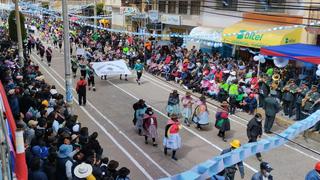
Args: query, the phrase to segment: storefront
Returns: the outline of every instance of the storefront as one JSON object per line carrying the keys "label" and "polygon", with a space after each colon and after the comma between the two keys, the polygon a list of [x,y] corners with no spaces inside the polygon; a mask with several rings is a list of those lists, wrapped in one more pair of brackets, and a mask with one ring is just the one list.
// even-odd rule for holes
{"label": "storefront", "polygon": [[[223,34],[222,41],[227,44],[233,45],[233,50],[232,55],[239,54],[240,49],[247,48],[251,48],[257,51],[262,47],[267,46],[272,46],[290,44],[294,44],[303,42],[302,37],[303,33],[305,33],[305,29],[298,27],[294,27],[292,23],[294,22],[296,24],[302,23],[302,17],[290,17],[292,16],[284,17],[279,17],[262,14],[248,13],[244,13],[244,20],[232,25],[228,27],[223,30]],[[280,22],[282,23],[275,23]]]}
{"label": "storefront", "polygon": [[[189,32],[195,27],[190,26],[182,25],[182,19],[181,15],[163,14],[162,14],[160,19],[162,24],[163,24],[162,34],[189,34]],[[178,45],[182,45],[183,43],[183,38],[177,37],[163,37],[162,40],[169,40],[173,43],[177,44]]]}
{"label": "storefront", "polygon": [[[240,46],[256,48],[260,48],[264,46],[271,46],[289,44],[293,44],[301,42],[302,28],[293,28],[289,29],[276,30],[274,29],[279,27],[279,25],[271,24],[262,24],[250,22],[242,21],[235,24],[228,28],[224,29],[223,34],[224,34],[223,38],[223,42],[226,43]],[[234,33],[239,33],[236,35],[231,35]],[[228,36],[226,35],[231,34]]]}

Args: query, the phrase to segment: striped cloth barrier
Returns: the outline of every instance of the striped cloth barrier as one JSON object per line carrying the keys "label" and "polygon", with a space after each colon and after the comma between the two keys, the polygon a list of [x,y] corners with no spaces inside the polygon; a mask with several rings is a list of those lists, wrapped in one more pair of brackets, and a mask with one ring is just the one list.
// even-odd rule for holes
{"label": "striped cloth barrier", "polygon": [[248,157],[253,156],[257,153],[262,152],[267,152],[275,148],[282,146],[290,140],[296,138],[299,134],[312,127],[318,122],[320,121],[320,109],[305,119],[301,121],[296,122],[281,133],[277,136],[275,136],[259,140],[258,142],[244,144],[239,148],[232,151],[228,153],[214,157],[208,160],[193,167],[192,169],[170,177],[163,178],[160,180],[180,180],[203,179],[207,179],[217,174],[227,167],[229,167],[239,162],[247,159]]}

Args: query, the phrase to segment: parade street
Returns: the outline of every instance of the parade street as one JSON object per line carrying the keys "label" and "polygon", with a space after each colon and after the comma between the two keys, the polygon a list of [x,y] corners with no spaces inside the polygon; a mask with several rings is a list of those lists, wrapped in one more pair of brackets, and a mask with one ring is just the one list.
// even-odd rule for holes
{"label": "parade street", "polygon": [[[178,161],[172,160],[169,155],[165,156],[163,152],[162,139],[164,137],[165,127],[168,118],[165,110],[169,94],[176,88],[181,98],[185,93],[184,89],[169,84],[147,73],[143,74],[140,87],[135,81],[135,73],[128,77],[128,81],[118,79],[119,76],[110,77],[106,80],[102,80],[98,77],[95,78],[97,91],[87,91],[87,102],[86,106],[78,106],[76,90],[73,91],[74,101],[73,105],[75,113],[79,115],[79,121],[86,126],[92,131],[96,131],[100,134],[98,138],[104,150],[104,154],[118,160],[120,164],[129,168],[131,172],[130,177],[135,180],[152,179],[156,179],[176,174],[190,169],[197,164],[205,161],[220,154],[221,150],[229,147],[229,142],[234,138],[239,139],[243,145],[248,142],[246,131],[247,123],[252,118],[248,115],[244,118],[240,118],[236,116],[230,116],[231,124],[231,131],[226,133],[227,142],[223,142],[217,135],[218,131],[214,127],[215,114],[217,109],[214,105],[208,104],[210,126],[199,132],[192,124],[191,127],[184,126],[180,133],[182,140],[182,147],[177,153]],[[263,160],[271,163],[274,170],[272,173],[275,179],[283,180],[294,179],[304,179],[306,172],[313,168],[315,163],[320,160],[318,156],[292,143],[288,143],[267,153],[262,153]],[[152,107],[158,119],[158,131],[159,135],[157,139],[158,147],[153,147],[150,143],[145,145],[143,136],[139,136],[134,127],[132,122],[134,110],[131,106],[140,99],[144,99],[147,105]],[[51,84],[56,86],[59,92],[64,93],[64,63],[63,54],[57,49],[53,49],[52,63],[50,68],[46,63],[41,61],[39,56],[34,51],[30,57],[35,63],[39,64],[40,69],[44,74],[46,80]],[[245,161],[245,175],[244,179],[249,179],[255,172],[259,171],[260,163],[254,156]],[[299,137],[296,141],[319,151],[320,144],[309,140],[308,145],[303,138]],[[273,130],[280,133],[284,128],[279,127],[275,124]],[[237,171],[235,179],[240,179],[240,175]],[[79,79],[79,71],[73,84]],[[262,139],[274,134],[267,135],[263,134]]]}

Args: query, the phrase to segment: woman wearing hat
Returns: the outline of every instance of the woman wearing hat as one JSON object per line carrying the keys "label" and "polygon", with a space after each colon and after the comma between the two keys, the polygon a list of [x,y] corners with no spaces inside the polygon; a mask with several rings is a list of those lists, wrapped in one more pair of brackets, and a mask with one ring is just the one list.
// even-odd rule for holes
{"label": "woman wearing hat", "polygon": [[192,115],[192,106],[194,103],[194,101],[192,97],[191,98],[191,94],[190,92],[186,92],[186,95],[181,99],[183,107],[182,110],[182,115],[184,119],[184,123],[188,126],[190,126],[190,119]]}
{"label": "woman wearing hat", "polygon": [[145,104],[146,103],[142,100],[141,102],[139,99],[139,103],[136,110],[135,111],[135,125],[138,130],[139,135],[142,135],[143,124],[143,120],[147,107]]}
{"label": "woman wearing hat", "polygon": [[138,58],[136,65],[135,63],[134,69],[137,73],[137,77],[136,82],[137,80],[138,85],[140,85],[140,79],[142,75],[144,67],[142,63],[141,63],[139,59]]}
{"label": "woman wearing hat", "polygon": [[225,101],[221,103],[222,110],[216,113],[216,120],[215,127],[220,130],[219,131],[218,136],[221,137],[224,142],[226,142],[225,135],[225,131],[229,131],[230,129],[230,122],[228,118],[228,108],[229,104]]}
{"label": "woman wearing hat", "polygon": [[152,138],[153,144],[153,146],[157,146],[155,139],[158,135],[157,130],[157,118],[153,112],[152,108],[150,107],[148,107],[145,113],[143,120],[143,133],[145,137],[145,144],[148,144],[148,137]]}
{"label": "woman wearing hat", "polygon": [[74,172],[75,177],[74,179],[84,180],[87,179],[95,179],[93,175],[92,176],[93,168],[90,164],[89,164],[83,162],[83,163],[80,164],[75,167]]}
{"label": "woman wearing hat", "polygon": [[206,103],[206,100],[204,96],[201,96],[200,98],[199,105],[195,108],[192,120],[196,124],[198,129],[201,130],[201,126],[208,125],[209,123],[209,115]]}
{"label": "woman wearing hat", "polygon": [[180,113],[180,104],[179,95],[177,90],[173,90],[172,94],[171,92],[168,99],[167,109],[166,107],[167,115],[169,116],[173,114],[179,115]]}
{"label": "woman wearing hat", "polygon": [[167,155],[167,151],[168,149],[172,149],[172,159],[177,160],[177,158],[175,157],[177,149],[179,149],[181,146],[181,138],[179,134],[179,132],[182,127],[178,119],[178,116],[174,114],[172,114],[170,119],[169,119],[165,128],[165,136],[163,140],[164,150],[164,154]]}

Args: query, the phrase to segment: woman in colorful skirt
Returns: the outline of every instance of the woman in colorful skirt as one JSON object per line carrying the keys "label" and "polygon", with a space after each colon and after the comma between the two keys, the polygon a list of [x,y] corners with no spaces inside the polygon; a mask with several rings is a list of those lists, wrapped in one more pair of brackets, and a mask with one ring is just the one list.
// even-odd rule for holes
{"label": "woman in colorful skirt", "polygon": [[202,126],[208,125],[209,123],[209,115],[206,103],[206,100],[204,96],[201,96],[200,99],[199,104],[195,109],[192,120],[196,124],[198,129],[201,130]]}
{"label": "woman in colorful skirt", "polygon": [[143,120],[143,133],[145,137],[145,144],[148,144],[148,137],[150,137],[151,138],[153,142],[153,146],[157,146],[157,142],[156,144],[155,139],[158,135],[157,130],[157,118],[153,111],[151,107],[148,107],[145,113]]}
{"label": "woman in colorful skirt", "polygon": [[228,118],[228,108],[229,104],[225,101],[221,104],[222,110],[216,113],[216,120],[215,127],[220,130],[219,131],[218,136],[222,138],[223,141],[226,142],[225,136],[225,132],[230,130],[230,122]]}
{"label": "woman in colorful skirt", "polygon": [[183,108],[182,111],[182,116],[184,120],[184,123],[188,126],[190,126],[190,121],[192,114],[192,105],[194,104],[194,100],[191,96],[191,93],[190,92],[186,92],[186,94],[181,100]]}
{"label": "woman in colorful skirt", "polygon": [[167,108],[166,107],[167,114],[169,117],[173,114],[177,115],[178,117],[180,114],[180,104],[179,95],[177,91],[178,90],[173,90],[173,93],[170,93],[168,101]]}
{"label": "woman in colorful skirt", "polygon": [[147,108],[145,104],[144,105],[144,101],[142,105],[141,103],[136,111],[135,115],[136,117],[136,121],[135,125],[138,130],[139,135],[142,135],[143,123],[143,119]]}
{"label": "woman in colorful skirt", "polygon": [[182,127],[178,119],[178,116],[174,114],[173,113],[171,117],[168,121],[165,130],[165,136],[163,140],[164,150],[164,154],[167,155],[167,151],[168,149],[172,149],[172,159],[177,160],[175,161],[179,160],[175,157],[176,153],[177,149],[181,148],[181,138],[179,134],[179,132]]}

